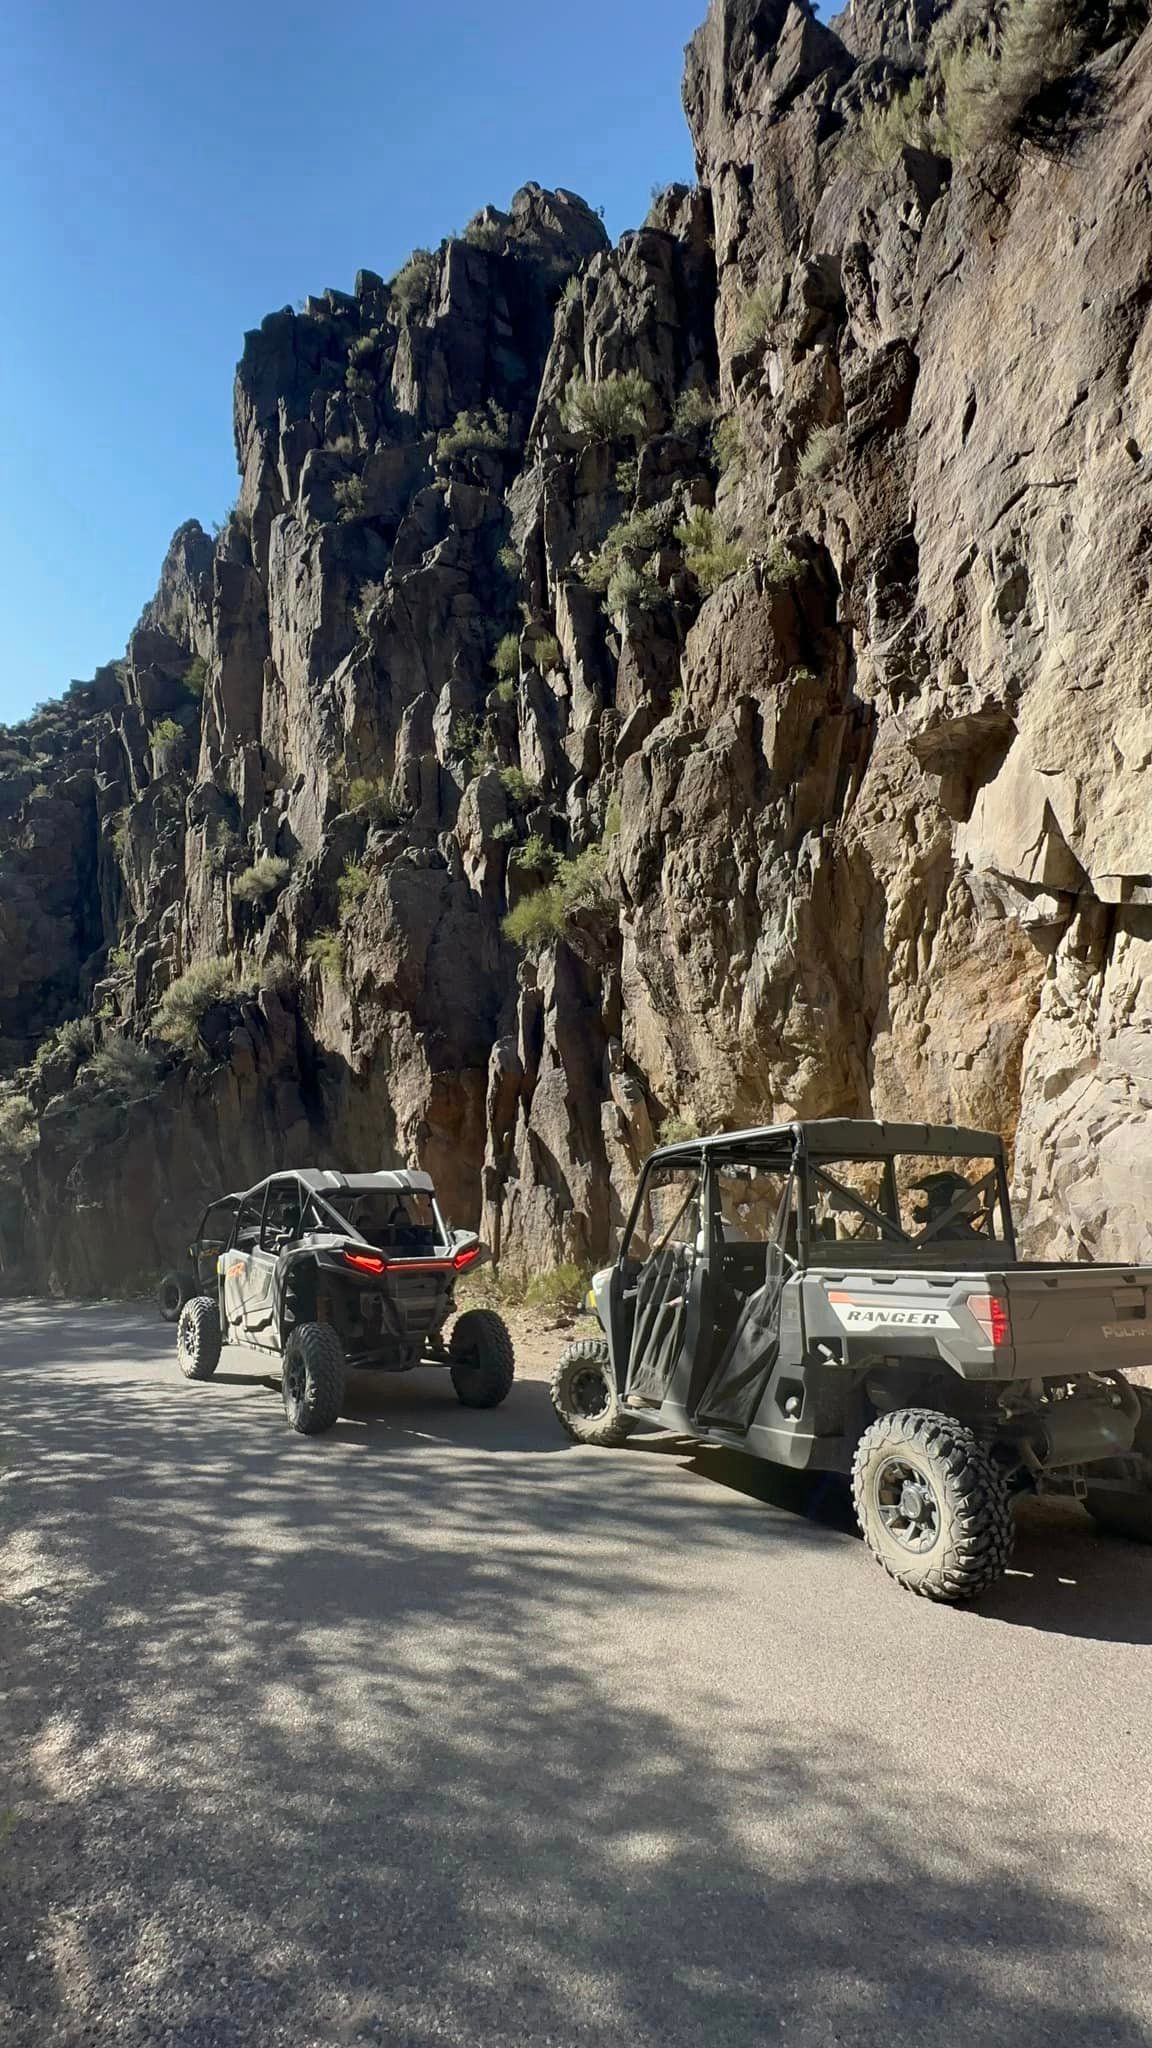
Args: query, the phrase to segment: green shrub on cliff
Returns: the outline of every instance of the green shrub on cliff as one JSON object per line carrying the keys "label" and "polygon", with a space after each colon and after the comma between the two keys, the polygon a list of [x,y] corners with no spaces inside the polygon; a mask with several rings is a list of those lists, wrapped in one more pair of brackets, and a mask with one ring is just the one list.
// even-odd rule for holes
{"label": "green shrub on cliff", "polygon": [[512,445],[511,424],[508,414],[492,400],[485,407],[458,412],[452,427],[441,432],[436,443],[436,459],[442,461],[470,453],[483,451],[504,452]]}
{"label": "green shrub on cliff", "polygon": [[407,314],[425,306],[430,292],[436,261],[433,252],[426,248],[416,248],[391,283],[392,295]]}
{"label": "green shrub on cliff", "polygon": [[208,668],[203,658],[198,655],[193,657],[184,673],[183,684],[186,691],[197,700],[201,699],[208,680]]}
{"label": "green shrub on cliff", "polygon": [[594,843],[573,858],[556,860],[553,880],[542,889],[525,898],[508,912],[503,921],[504,934],[515,944],[533,952],[563,936],[577,911],[606,908],[612,900],[607,879],[606,845],[602,841]]}
{"label": "green shrub on cliff", "polygon": [[232,884],[233,899],[245,904],[254,904],[275,893],[282,887],[290,871],[290,864],[286,859],[265,855],[235,877]]}
{"label": "green shrub on cliff", "polygon": [[501,682],[518,680],[520,669],[520,635],[513,631],[503,635],[498,642],[492,658],[492,665]]}
{"label": "green shrub on cliff", "polygon": [[0,1174],[14,1174],[36,1150],[39,1134],[37,1121],[30,1100],[23,1094],[16,1091],[0,1093]]}
{"label": "green shrub on cliff", "polygon": [[344,941],[341,933],[328,929],[317,933],[308,941],[305,949],[308,959],[315,962],[323,974],[338,982],[342,982],[344,966]]}
{"label": "green shrub on cliff", "polygon": [[747,564],[747,551],[744,546],[725,538],[720,529],[715,512],[703,507],[693,507],[689,518],[676,527],[675,534],[684,551],[685,565],[694,576],[702,593],[708,596],[723,581],[742,570]]}
{"label": "green shrub on cliff", "polygon": [[338,881],[337,890],[341,921],[347,919],[367,893],[371,883],[371,877],[368,870],[362,863],[349,859],[345,863]]}
{"label": "green shrub on cliff", "polygon": [[159,1039],[186,1053],[193,1053],[200,1049],[199,1027],[203,1018],[214,1005],[236,999],[240,992],[237,976],[231,961],[223,956],[194,963],[170,985],[161,998],[155,1014],[154,1029]]}
{"label": "green shrub on cliff", "polygon": [[651,383],[637,371],[625,371],[597,381],[577,375],[571,379],[560,402],[560,418],[565,431],[576,437],[592,440],[615,441],[625,439],[640,441],[647,437],[649,416],[656,403],[656,395]]}

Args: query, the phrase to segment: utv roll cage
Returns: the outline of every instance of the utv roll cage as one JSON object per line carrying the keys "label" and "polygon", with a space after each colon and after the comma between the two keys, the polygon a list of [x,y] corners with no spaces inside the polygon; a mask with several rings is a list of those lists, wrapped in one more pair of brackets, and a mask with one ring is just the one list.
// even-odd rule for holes
{"label": "utv roll cage", "polygon": [[[627,1249],[653,1174],[659,1167],[676,1164],[721,1167],[727,1164],[757,1166],[789,1177],[777,1222],[785,1251],[801,1271],[811,1264],[850,1263],[853,1254],[865,1254],[868,1263],[881,1263],[889,1252],[903,1260],[932,1248],[977,1199],[988,1234],[972,1239],[975,1251],[994,1242],[1013,1263],[1017,1258],[1003,1143],[996,1133],[949,1127],[825,1118],[817,1122],[797,1122],[678,1141],[655,1150],[646,1163],[620,1244]],[[918,1231],[911,1232],[901,1223],[893,1162],[901,1154],[992,1160],[989,1170]],[[881,1240],[855,1246],[821,1236],[811,1228],[817,1197],[823,1192],[879,1229]],[[880,1162],[882,1170],[879,1206],[874,1206],[836,1177],[828,1162]],[[994,1237],[990,1221],[998,1208],[1002,1233]],[[946,1247],[949,1263],[956,1263],[958,1246],[951,1240]]]}

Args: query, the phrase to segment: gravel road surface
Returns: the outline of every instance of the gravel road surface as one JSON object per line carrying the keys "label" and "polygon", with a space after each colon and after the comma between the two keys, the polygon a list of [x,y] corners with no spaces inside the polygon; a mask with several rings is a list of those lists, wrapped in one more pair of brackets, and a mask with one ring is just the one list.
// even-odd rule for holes
{"label": "gravel road surface", "polygon": [[464,1412],[434,1372],[372,1390],[329,1438],[294,1438],[259,1357],[227,1352],[214,1383],[187,1385],[176,1373],[171,1332],[138,1309],[4,1306],[0,1308],[0,2031],[3,2046],[167,2043],[172,2048],[329,2048],[348,2043],[571,2048],[836,2048],[1141,2044],[1152,2041],[1152,1551],[1095,1535],[1074,1507],[1028,1509],[1013,1573],[977,1612],[937,1609],[894,1590],[847,1528],[835,1489],[808,1519],[771,1504],[764,1468],[663,1437],[613,1454],[570,1447],[552,1418],[542,1378],[525,1378],[498,1412]]}

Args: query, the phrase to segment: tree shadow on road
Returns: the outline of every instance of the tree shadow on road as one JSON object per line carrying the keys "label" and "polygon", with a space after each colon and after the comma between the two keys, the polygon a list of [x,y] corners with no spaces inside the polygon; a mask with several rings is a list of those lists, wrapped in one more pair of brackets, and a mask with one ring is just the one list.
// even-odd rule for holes
{"label": "tree shadow on road", "polygon": [[1074,2033],[1080,2048],[1142,2048],[1147,2030],[1136,2014],[1138,1900],[1105,1837],[1068,1830],[1061,1843],[1078,1895],[1035,1868],[1048,1817],[1000,1784],[944,1784],[911,1766],[899,1736],[822,1726],[808,1740],[759,1693],[739,1712],[713,1675],[694,1597],[655,1566],[677,1547],[725,1561],[750,1539],[801,1558],[844,1539],[797,1516],[756,1509],[715,1482],[688,1489],[653,1456],[541,1455],[533,1440],[495,1459],[487,1431],[515,1417],[452,1410],[453,1440],[428,1442],[394,1429],[388,1456],[359,1454],[373,1433],[308,1442],[272,1426],[258,1404],[174,1398],[167,1388],[54,1378],[7,1365],[3,1390],[21,1425],[19,1466],[0,1485],[16,1597],[5,1638],[9,1837],[0,1850],[0,2020],[6,2048],[163,2038],[175,2048],[346,2042],[745,2048],[781,2037],[804,2048],[891,2042],[894,2031],[934,2048],[968,2037],[1036,2048]]}

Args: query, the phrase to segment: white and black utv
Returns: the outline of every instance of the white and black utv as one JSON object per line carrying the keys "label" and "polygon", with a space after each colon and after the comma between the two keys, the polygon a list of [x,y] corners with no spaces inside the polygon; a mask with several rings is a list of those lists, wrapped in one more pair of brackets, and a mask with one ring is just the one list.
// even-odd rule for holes
{"label": "white and black utv", "polygon": [[215,1372],[223,1344],[246,1345],[281,1357],[283,1401],[290,1426],[304,1435],[330,1430],[341,1414],[348,1368],[399,1372],[431,1364],[448,1369],[459,1400],[469,1407],[492,1407],[504,1400],[514,1381],[512,1338],[500,1316],[487,1309],[471,1309],[456,1317],[446,1344],[442,1332],[455,1310],[455,1283],[488,1255],[475,1234],[449,1230],[439,1211],[431,1179],[421,1172],[387,1171],[353,1175],[310,1168],[274,1175],[239,1198],[225,1247],[218,1255],[215,1287],[187,1301],[180,1313],[177,1338],[179,1369],[190,1379],[208,1379]]}
{"label": "white and black utv", "polygon": [[941,1601],[968,1599],[1001,1576],[1013,1545],[1012,1495],[1027,1490],[1072,1494],[1102,1526],[1152,1542],[1152,1393],[1129,1382],[1123,1368],[1152,1366],[1152,1267],[1032,1263],[1017,1259],[1002,1142],[992,1133],[948,1127],[826,1119],[709,1137],[662,1148],[647,1161],[616,1264],[594,1276],[593,1295],[603,1334],[571,1343],[552,1376],[553,1405],[570,1435],[587,1444],[616,1445],[643,1421],[744,1450],[795,1469],[851,1474],[857,1518],[875,1558],[906,1588]]}

